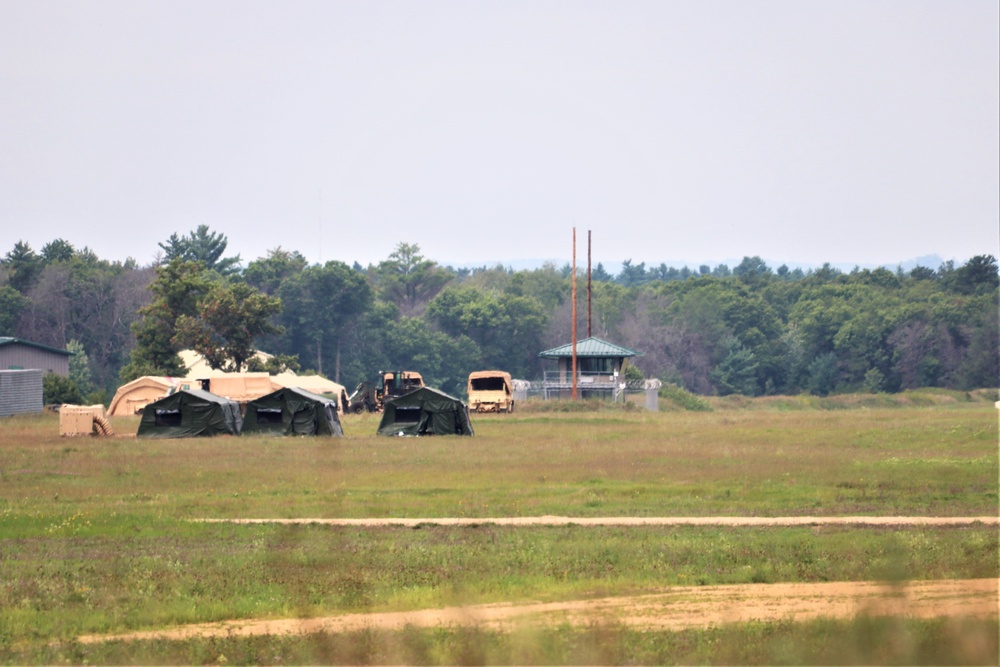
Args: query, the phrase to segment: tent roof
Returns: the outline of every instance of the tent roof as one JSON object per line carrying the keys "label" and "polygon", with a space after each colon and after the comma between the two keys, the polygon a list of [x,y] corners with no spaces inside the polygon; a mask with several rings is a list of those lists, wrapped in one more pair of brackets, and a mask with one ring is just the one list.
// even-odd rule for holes
{"label": "tent roof", "polygon": [[[620,346],[616,345],[595,337],[589,337],[577,342],[577,357],[629,357],[640,356],[639,352]],[[540,352],[539,357],[547,359],[558,359],[572,356],[572,343]]]}
{"label": "tent roof", "polygon": [[298,375],[286,372],[271,377],[271,381],[273,385],[281,387],[297,387],[315,393],[331,393],[339,396],[342,391],[346,391],[346,388],[342,385],[317,375]]}
{"label": "tent roof", "polygon": [[[207,379],[232,374],[225,371],[211,368],[204,356],[193,350],[180,350],[177,355],[181,358],[183,364],[188,370],[186,378],[191,379]],[[260,351],[256,351],[253,356],[265,362],[271,355]]]}
{"label": "tent roof", "polygon": [[301,397],[318,402],[326,403],[335,402],[335,399],[308,391],[300,387],[281,387],[257,400],[273,397],[280,392],[291,392]]}
{"label": "tent roof", "polygon": [[256,373],[223,373],[209,377],[209,389],[211,393],[238,401],[243,402],[265,395],[273,391],[274,387],[267,372],[258,372]]}
{"label": "tent roof", "polygon": [[148,405],[154,405],[158,403],[176,400],[180,397],[186,394],[205,401],[222,405],[236,402],[231,399],[204,391],[200,389],[185,389],[166,396]]}
{"label": "tent roof", "polygon": [[177,384],[177,379],[163,376],[142,376],[118,387],[109,407],[109,411],[113,414],[119,402],[131,392],[137,389],[149,387],[155,389],[160,389],[165,392]]}
{"label": "tent roof", "polygon": [[[340,384],[318,375],[298,375],[290,371],[286,371],[276,375],[269,376],[273,387],[300,387],[318,394],[324,393],[339,394],[347,389]],[[177,353],[188,370],[186,379],[209,379],[240,375],[219,370],[212,369],[201,354],[192,350],[182,350]],[[257,350],[254,356],[264,362],[273,355]],[[243,375],[251,376],[268,374],[244,373]]]}
{"label": "tent roof", "polygon": [[142,376],[120,386],[117,391],[122,392],[133,388],[146,386],[161,387],[168,389],[174,386],[178,383],[178,379],[166,376]]}
{"label": "tent roof", "polygon": [[388,400],[386,404],[405,407],[416,405],[424,405],[427,400],[431,400],[432,407],[444,403],[457,403],[464,406],[464,402],[460,399],[452,396],[432,387],[426,386]]}

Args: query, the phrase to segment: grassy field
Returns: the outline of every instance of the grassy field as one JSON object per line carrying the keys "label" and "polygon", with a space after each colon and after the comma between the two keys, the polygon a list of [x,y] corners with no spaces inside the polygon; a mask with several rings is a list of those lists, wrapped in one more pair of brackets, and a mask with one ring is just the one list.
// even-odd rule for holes
{"label": "grassy field", "polygon": [[[554,628],[509,634],[465,629],[375,631],[294,639],[258,638],[77,644],[76,636],[236,618],[275,618],[522,600],[560,600],[639,593],[668,586],[737,583],[981,578],[998,576],[997,527],[978,526],[925,528],[497,527],[487,519],[502,516],[835,516],[839,515],[996,516],[998,499],[998,429],[994,395],[923,392],[899,397],[842,397],[838,399],[714,399],[706,410],[633,411],[559,412],[544,408],[475,419],[475,438],[376,438],[374,416],[347,416],[344,439],[250,437],[179,440],[60,438],[55,415],[23,416],[0,421],[0,661],[7,663],[531,663],[914,663],[995,661],[997,623],[862,618],[852,622],[762,623],[677,632],[641,632],[623,627]],[[454,517],[483,518],[483,523],[466,527],[354,527],[206,524],[187,521],[196,518]],[[115,419],[117,433],[135,433],[135,419]]]}

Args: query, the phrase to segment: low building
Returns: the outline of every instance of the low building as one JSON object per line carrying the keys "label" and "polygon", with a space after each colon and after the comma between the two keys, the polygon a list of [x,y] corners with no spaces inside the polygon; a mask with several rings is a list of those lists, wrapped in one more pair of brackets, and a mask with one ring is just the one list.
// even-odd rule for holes
{"label": "low building", "polygon": [[[593,337],[577,341],[576,352],[577,361],[576,380],[578,398],[601,398],[616,400],[625,389],[624,371],[631,357],[640,356],[639,352]],[[572,343],[541,352],[539,356],[544,359],[557,361],[557,370],[544,372],[543,387],[545,398],[570,398],[574,379],[572,367]]]}
{"label": "low building", "polygon": [[17,414],[39,412],[43,411],[43,396],[42,371],[37,369],[28,370],[0,370],[0,417],[5,417]]}
{"label": "low building", "polygon": [[55,373],[64,377],[69,377],[69,358],[73,353],[66,350],[11,337],[0,337],[0,370],[23,370],[36,369],[46,373]]}

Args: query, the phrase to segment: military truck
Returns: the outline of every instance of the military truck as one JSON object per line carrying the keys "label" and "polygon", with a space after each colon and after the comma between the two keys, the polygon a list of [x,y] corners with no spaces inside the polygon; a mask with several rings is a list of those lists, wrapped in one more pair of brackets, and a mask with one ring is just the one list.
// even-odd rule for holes
{"label": "military truck", "polygon": [[359,383],[355,391],[349,398],[349,411],[356,413],[365,411],[372,412],[382,412],[386,400],[403,395],[425,386],[421,374],[414,371],[396,371],[379,371],[378,384],[366,381]]}
{"label": "military truck", "polygon": [[513,387],[511,375],[507,372],[494,370],[472,372],[469,376],[468,384],[469,410],[484,413],[490,412],[501,413],[510,413],[514,410]]}

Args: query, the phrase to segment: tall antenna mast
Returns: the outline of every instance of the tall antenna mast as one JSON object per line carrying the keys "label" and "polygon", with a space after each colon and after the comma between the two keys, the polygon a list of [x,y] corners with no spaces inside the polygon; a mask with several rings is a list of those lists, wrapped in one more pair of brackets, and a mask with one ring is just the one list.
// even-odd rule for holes
{"label": "tall antenna mast", "polygon": [[591,242],[591,230],[588,230],[588,249],[587,282],[587,296],[588,300],[587,307],[587,336],[588,338],[592,336],[592,295]]}
{"label": "tall antenna mast", "polygon": [[572,269],[572,347],[571,371],[572,373],[571,392],[571,397],[574,401],[578,398],[577,377],[577,289],[576,266],[576,229],[574,225],[573,230]]}

